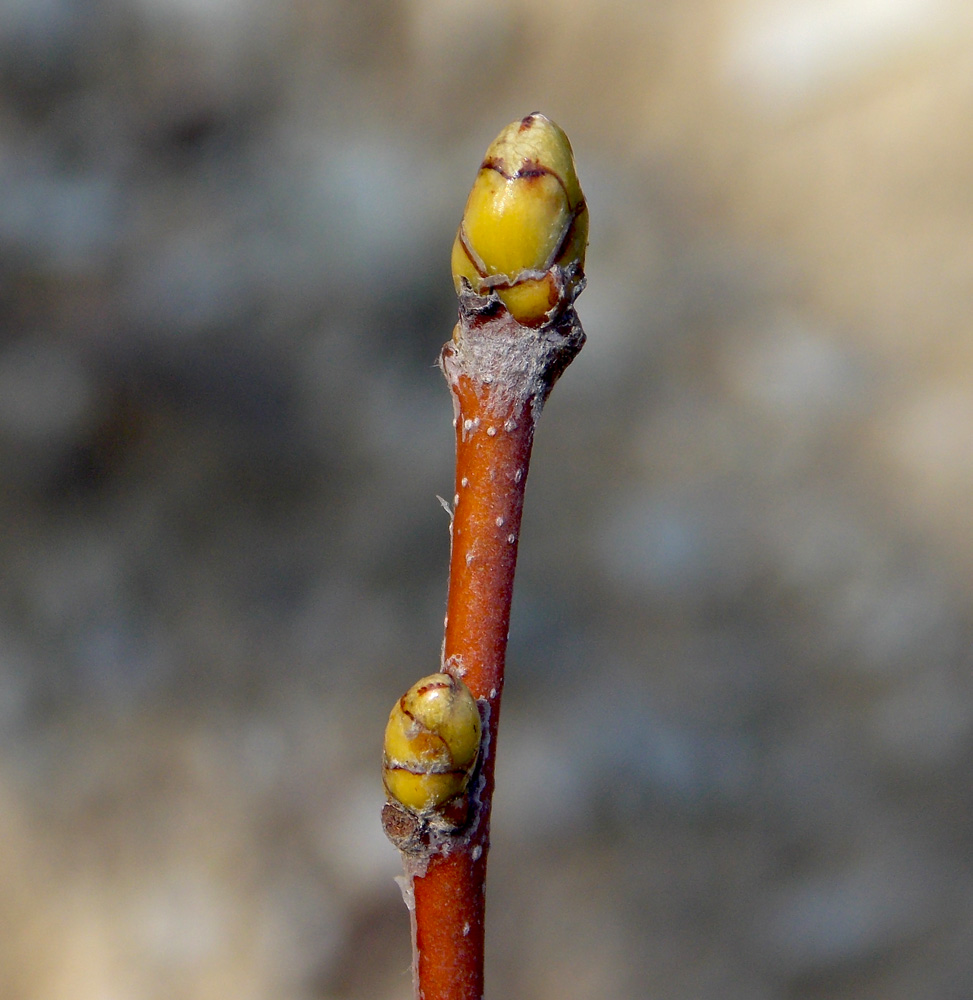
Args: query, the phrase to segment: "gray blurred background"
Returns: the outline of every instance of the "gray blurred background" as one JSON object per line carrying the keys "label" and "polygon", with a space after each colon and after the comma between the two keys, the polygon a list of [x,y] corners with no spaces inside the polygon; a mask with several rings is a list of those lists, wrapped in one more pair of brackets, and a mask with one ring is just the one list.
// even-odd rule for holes
{"label": "gray blurred background", "polygon": [[589,286],[578,305],[590,342],[555,390],[540,426],[529,487],[508,665],[489,897],[488,989],[498,998],[640,1000],[968,1000],[973,993],[973,682],[973,531],[973,11],[965,0],[356,0],[1,0],[0,42],[0,996],[7,1000],[408,1000],[408,919],[393,880],[399,861],[380,833],[379,741],[392,700],[438,662],[446,583],[447,519],[435,496],[452,494],[451,402],[433,363],[455,315],[447,256],[484,147],[507,122],[540,109],[571,135],[590,208]]}

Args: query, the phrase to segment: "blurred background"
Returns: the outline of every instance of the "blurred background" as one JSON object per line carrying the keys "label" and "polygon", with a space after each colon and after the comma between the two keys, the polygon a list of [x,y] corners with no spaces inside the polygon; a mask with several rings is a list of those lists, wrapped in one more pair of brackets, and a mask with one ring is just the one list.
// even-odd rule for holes
{"label": "blurred background", "polygon": [[1,0],[0,42],[0,994],[7,1000],[406,1000],[411,994],[408,918],[393,879],[400,865],[380,830],[380,737],[393,699],[438,662],[446,588],[447,520],[435,494],[452,495],[451,403],[434,361],[455,317],[448,251],[483,150],[505,123],[540,109],[571,135],[592,216],[587,288],[578,305],[590,341],[552,394],[535,444],[512,625],[491,864],[488,981],[493,998],[651,1000],[968,1000],[973,988],[973,599],[973,336],[973,11],[965,0],[345,0]]}

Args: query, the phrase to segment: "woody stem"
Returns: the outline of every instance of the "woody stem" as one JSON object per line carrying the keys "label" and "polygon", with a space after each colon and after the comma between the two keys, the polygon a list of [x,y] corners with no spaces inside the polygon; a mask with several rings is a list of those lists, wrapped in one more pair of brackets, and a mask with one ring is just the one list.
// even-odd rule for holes
{"label": "woody stem", "polygon": [[460,323],[443,352],[443,368],[453,394],[456,432],[456,473],[449,586],[442,669],[461,677],[481,706],[484,723],[479,779],[474,790],[471,826],[445,853],[432,856],[424,873],[414,878],[417,997],[421,1000],[479,1000],[483,995],[484,893],[499,714],[515,570],[526,481],[536,421],[553,382],[581,346],[584,336],[571,309],[552,326],[539,330],[519,325],[505,310],[479,311],[462,302]]}

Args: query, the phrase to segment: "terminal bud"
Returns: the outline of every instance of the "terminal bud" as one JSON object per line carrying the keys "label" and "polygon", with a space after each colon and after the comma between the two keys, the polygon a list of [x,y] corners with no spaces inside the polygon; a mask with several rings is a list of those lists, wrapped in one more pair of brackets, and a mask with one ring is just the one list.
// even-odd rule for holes
{"label": "terminal bud", "polygon": [[576,172],[572,149],[565,133],[544,115],[535,113],[507,126],[488,148],[472,188],[452,250],[452,272],[458,295],[466,287],[482,297],[495,292],[514,318],[524,325],[539,325],[571,303],[583,285],[583,267],[588,234],[588,212]]}

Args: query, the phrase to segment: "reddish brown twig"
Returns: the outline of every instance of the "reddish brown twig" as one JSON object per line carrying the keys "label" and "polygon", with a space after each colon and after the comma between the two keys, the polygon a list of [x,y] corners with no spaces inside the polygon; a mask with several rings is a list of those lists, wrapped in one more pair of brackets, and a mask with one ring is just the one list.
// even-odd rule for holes
{"label": "reddish brown twig", "polygon": [[478,1000],[483,994],[484,893],[499,715],[513,584],[528,467],[537,417],[553,382],[583,344],[584,335],[571,308],[554,327],[539,330],[521,326],[502,308],[475,313],[476,296],[469,296],[452,341],[443,350],[443,368],[454,396],[456,435],[456,480],[443,669],[462,678],[483,707],[484,733],[479,781],[474,793],[472,822],[446,853],[430,857],[425,873],[414,878],[418,997],[422,1000]]}
{"label": "reddish brown twig", "polygon": [[488,150],[475,181],[452,252],[453,275],[460,301],[459,321],[440,361],[453,396],[456,437],[456,481],[452,512],[449,590],[441,671],[461,681],[424,677],[393,709],[386,735],[384,773],[389,800],[382,814],[387,834],[403,853],[408,882],[405,895],[413,911],[415,981],[417,1000],[481,1000],[483,995],[484,895],[499,716],[514,577],[527,475],[537,417],[554,383],[582,346],[585,338],[572,304],[584,285],[583,263],[587,236],[587,213],[566,135],[544,116],[533,114],[505,128]]}

